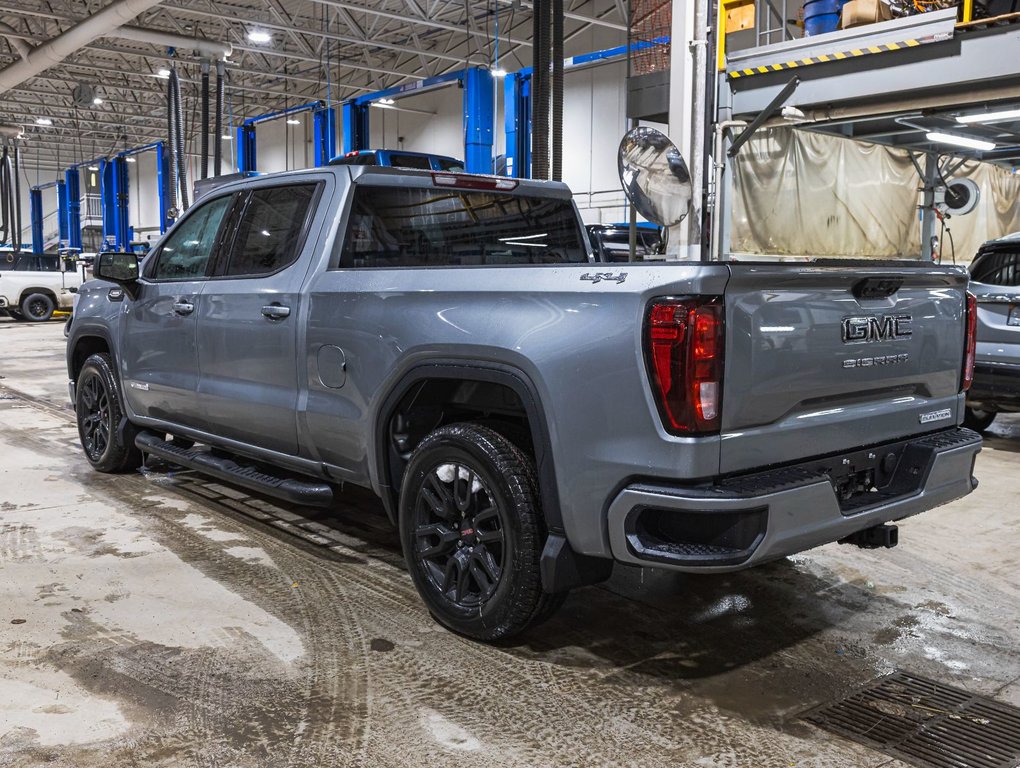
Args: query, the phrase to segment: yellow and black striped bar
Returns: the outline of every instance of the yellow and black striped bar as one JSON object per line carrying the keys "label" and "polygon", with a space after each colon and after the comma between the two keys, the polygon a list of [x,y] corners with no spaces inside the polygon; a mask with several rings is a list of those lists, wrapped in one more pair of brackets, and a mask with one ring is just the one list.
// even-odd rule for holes
{"label": "yellow and black striped bar", "polygon": [[901,50],[918,46],[923,43],[917,39],[898,42],[893,42],[859,48],[846,51],[820,55],[796,60],[731,71],[727,74],[732,79],[787,70],[815,64],[847,59],[885,52]]}

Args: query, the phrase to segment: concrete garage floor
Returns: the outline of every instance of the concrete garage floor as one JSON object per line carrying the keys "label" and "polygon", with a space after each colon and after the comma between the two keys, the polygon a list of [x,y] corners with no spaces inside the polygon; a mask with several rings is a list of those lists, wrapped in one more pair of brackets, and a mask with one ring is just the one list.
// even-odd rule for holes
{"label": "concrete garage floor", "polygon": [[0,320],[0,761],[0,766],[430,766],[470,763],[477,766],[898,766],[902,763],[803,723],[799,715],[898,668],[1020,705],[1020,589],[1016,580],[1020,526],[1016,481],[1020,450],[1020,418],[1000,418],[978,460],[979,489],[968,499],[904,522],[897,550],[873,552],[831,545],[779,563],[727,577],[695,577],[619,568],[610,583],[574,593],[558,616],[512,648],[475,645],[440,629],[420,606],[377,502],[362,492],[328,515],[289,510],[188,473],[152,472],[116,477],[93,473],[81,455],[66,396],[61,324],[29,325]]}

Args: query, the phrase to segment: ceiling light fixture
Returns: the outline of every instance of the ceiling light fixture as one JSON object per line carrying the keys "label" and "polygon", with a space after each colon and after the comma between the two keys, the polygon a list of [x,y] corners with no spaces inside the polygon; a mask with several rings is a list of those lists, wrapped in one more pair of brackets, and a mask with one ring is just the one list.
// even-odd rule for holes
{"label": "ceiling light fixture", "polygon": [[993,150],[997,146],[993,142],[981,140],[975,138],[933,131],[927,133],[926,137],[929,141],[985,151]]}
{"label": "ceiling light fixture", "polygon": [[93,98],[93,102],[92,100],[93,105],[99,105],[103,104],[103,99],[97,96]]}
{"label": "ceiling light fixture", "polygon": [[395,104],[395,100],[391,98],[380,98],[377,103],[381,105],[387,106]]}
{"label": "ceiling light fixture", "polygon": [[136,158],[130,156],[125,158],[125,162],[130,163],[134,163],[136,162]]}
{"label": "ceiling light fixture", "polygon": [[227,140],[228,141],[232,140],[232,136],[228,134],[224,134],[219,137],[223,140]]}
{"label": "ceiling light fixture", "polygon": [[90,165],[86,168],[90,171],[98,171],[100,170],[98,166],[94,165]]}
{"label": "ceiling light fixture", "polygon": [[169,69],[163,68],[158,70],[156,77],[165,79],[169,78],[171,73]]}
{"label": "ceiling light fixture", "polygon": [[35,119],[35,124],[42,126],[51,126],[53,123],[52,119],[45,117],[39,117]]}
{"label": "ceiling light fixture", "polygon": [[490,73],[493,77],[498,78],[505,78],[508,74],[506,70],[502,68],[497,67],[497,68],[491,70]]}
{"label": "ceiling light fixture", "polygon": [[957,121],[964,124],[994,122],[1005,120],[1020,118],[1020,109],[1007,110],[966,115],[957,116]]}
{"label": "ceiling light fixture", "polygon": [[254,29],[248,31],[247,36],[248,40],[255,43],[262,44],[268,43],[272,41],[272,36],[268,31]]}
{"label": "ceiling light fixture", "polygon": [[291,118],[290,118],[285,121],[289,125],[301,125],[301,121],[297,119]]}

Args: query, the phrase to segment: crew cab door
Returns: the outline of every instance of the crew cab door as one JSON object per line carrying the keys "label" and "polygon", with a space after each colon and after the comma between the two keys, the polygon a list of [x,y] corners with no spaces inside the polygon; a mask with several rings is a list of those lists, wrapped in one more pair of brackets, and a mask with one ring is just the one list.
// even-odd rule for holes
{"label": "crew cab door", "polygon": [[1015,242],[1004,245],[998,245],[979,254],[971,266],[971,291],[975,294],[978,304],[978,317],[976,363],[981,366],[1020,365],[1020,243]]}
{"label": "crew cab door", "polygon": [[235,196],[228,194],[211,199],[193,207],[146,262],[134,300],[119,292],[126,304],[122,312],[119,357],[124,394],[131,411],[139,416],[163,420],[200,429],[204,428],[204,418],[196,396],[199,380],[197,341],[197,319],[202,293],[213,264],[220,233]]}
{"label": "crew cab door", "polygon": [[306,182],[254,187],[243,194],[219,257],[215,273],[204,292],[198,317],[200,382],[199,391],[211,434],[293,456],[298,453],[297,409],[301,382],[297,362],[297,342],[301,329],[301,289],[311,258],[302,258],[302,250],[324,182]]}

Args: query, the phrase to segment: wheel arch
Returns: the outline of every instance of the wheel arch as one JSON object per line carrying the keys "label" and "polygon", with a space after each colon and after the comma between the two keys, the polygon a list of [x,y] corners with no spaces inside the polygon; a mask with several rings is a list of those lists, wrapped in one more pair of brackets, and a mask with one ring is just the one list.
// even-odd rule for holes
{"label": "wheel arch", "polygon": [[515,394],[523,408],[534,451],[541,501],[547,527],[551,532],[562,533],[563,525],[547,418],[538,390],[525,372],[512,365],[482,361],[457,359],[420,362],[405,371],[391,387],[376,411],[373,430],[375,467],[379,493],[390,520],[396,524],[398,499],[403,470],[403,460],[395,449],[391,437],[392,423],[402,402],[418,388],[430,382],[475,383],[504,387]]}
{"label": "wheel arch", "polygon": [[94,328],[87,328],[76,334],[69,343],[67,358],[68,372],[70,380],[76,381],[86,359],[93,354],[105,353],[110,355],[114,374],[119,377],[119,372],[117,364],[109,334],[104,329]]}
{"label": "wheel arch", "polygon": [[27,287],[21,291],[17,301],[18,308],[30,296],[34,294],[41,294],[46,296],[52,300],[56,308],[59,308],[59,301],[56,293],[51,288],[43,287]]}

